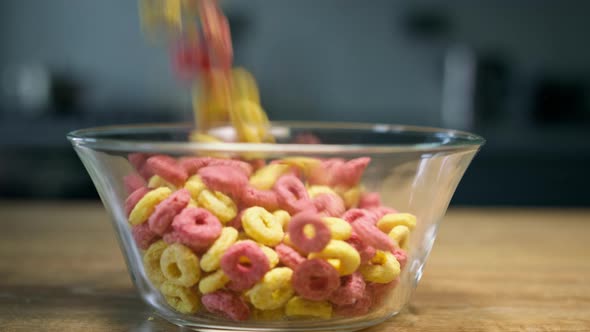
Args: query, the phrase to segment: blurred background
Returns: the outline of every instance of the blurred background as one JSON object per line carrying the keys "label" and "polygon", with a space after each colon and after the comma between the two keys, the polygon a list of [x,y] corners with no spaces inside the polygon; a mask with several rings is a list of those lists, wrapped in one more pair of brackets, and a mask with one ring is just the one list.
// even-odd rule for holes
{"label": "blurred background", "polygon": [[[263,105],[272,119],[381,122],[445,127],[474,131],[489,140],[458,187],[452,205],[590,206],[590,42],[590,1],[580,0],[451,0],[441,1],[393,0],[221,0],[232,29],[237,64],[252,70],[260,85]],[[98,125],[185,120],[191,117],[189,89],[174,79],[165,46],[150,44],[141,34],[136,0],[1,0],[0,5],[0,199],[98,199],[88,175],[64,136],[69,130]]]}

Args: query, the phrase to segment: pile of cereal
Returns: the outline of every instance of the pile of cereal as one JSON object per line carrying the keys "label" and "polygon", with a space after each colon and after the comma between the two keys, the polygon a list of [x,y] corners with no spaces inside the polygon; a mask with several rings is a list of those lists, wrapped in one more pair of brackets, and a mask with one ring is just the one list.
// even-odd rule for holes
{"label": "pile of cereal", "polygon": [[139,173],[125,177],[125,184],[129,194],[125,207],[132,233],[138,247],[142,250],[145,273],[175,311],[186,314],[208,312],[233,320],[277,320],[300,317],[322,319],[343,316],[363,315],[380,304],[396,286],[407,259],[406,252],[410,233],[416,224],[416,217],[381,205],[379,193],[363,191],[361,178],[371,159],[365,158],[348,160],[295,157],[254,164],[242,160],[207,157],[175,157],[134,153],[127,158]]}

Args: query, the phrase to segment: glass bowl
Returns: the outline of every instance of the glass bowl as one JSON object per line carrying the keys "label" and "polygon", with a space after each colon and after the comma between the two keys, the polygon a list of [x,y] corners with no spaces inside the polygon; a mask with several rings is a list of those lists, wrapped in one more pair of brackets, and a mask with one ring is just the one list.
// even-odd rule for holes
{"label": "glass bowl", "polygon": [[[397,314],[408,302],[422,275],[424,265],[435,240],[439,223],[463,174],[484,141],[481,137],[468,133],[441,129],[378,124],[289,123],[272,123],[276,144],[234,143],[235,133],[231,127],[219,127],[208,132],[225,142],[203,143],[189,142],[192,126],[186,124],[118,126],[79,130],[69,133],[68,138],[88,171],[111,218],[132,280],[143,300],[162,317],[177,325],[193,329],[219,331],[353,331],[375,325]],[[272,195],[256,200],[246,194],[257,190]],[[221,243],[221,226],[224,233],[233,233],[227,245]],[[217,257],[208,251],[217,244]],[[282,269],[283,274],[269,275],[276,269]],[[212,217],[206,223],[199,213]],[[276,209],[287,210],[288,214],[274,213]],[[201,281],[209,277],[209,284],[200,286]],[[214,228],[198,228],[212,223]],[[264,237],[272,231],[273,240]],[[259,175],[248,178],[251,171]]]}

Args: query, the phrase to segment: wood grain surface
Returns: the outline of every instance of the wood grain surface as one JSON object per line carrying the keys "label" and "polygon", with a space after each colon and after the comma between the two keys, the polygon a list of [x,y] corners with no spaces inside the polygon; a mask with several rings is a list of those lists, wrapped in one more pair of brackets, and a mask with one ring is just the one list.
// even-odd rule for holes
{"label": "wood grain surface", "polygon": [[[590,210],[494,209],[451,209],[441,226],[439,236],[421,282],[408,308],[396,317],[367,331],[371,332],[386,331],[590,331]],[[130,281],[112,229],[102,208],[98,203],[29,203],[1,202],[0,210],[0,331],[174,331],[181,330],[157,317],[137,296]]]}

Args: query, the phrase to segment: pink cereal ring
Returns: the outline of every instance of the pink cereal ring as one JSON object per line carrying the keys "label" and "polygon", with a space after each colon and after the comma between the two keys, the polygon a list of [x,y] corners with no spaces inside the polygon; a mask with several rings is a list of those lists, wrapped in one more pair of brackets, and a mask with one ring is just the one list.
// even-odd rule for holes
{"label": "pink cereal ring", "polygon": [[275,211],[279,209],[279,206],[276,192],[269,190],[260,190],[253,187],[249,186],[244,189],[241,198],[241,203],[245,206],[259,206],[264,208],[269,211]]}
{"label": "pink cereal ring", "polygon": [[229,319],[237,321],[243,321],[248,319],[250,315],[250,310],[247,304],[236,294],[225,290],[219,290],[212,293],[206,294],[202,296],[201,300],[206,310],[214,314],[220,315]]}
{"label": "pink cereal ring", "polygon": [[333,181],[332,185],[336,185],[338,184],[348,186],[353,186],[357,184],[360,180],[366,168],[371,160],[369,157],[363,157],[361,158],[353,159],[346,162],[338,167],[335,171],[335,175],[332,180]]}
{"label": "pink cereal ring", "polygon": [[303,256],[302,256],[294,249],[284,244],[279,244],[274,248],[277,253],[279,257],[280,262],[295,271],[296,267],[306,260]]}
{"label": "pink cereal ring", "polygon": [[155,242],[158,238],[158,235],[151,231],[147,223],[143,223],[132,227],[132,235],[138,247],[143,250],[147,250],[151,244]]}
{"label": "pink cereal ring", "polygon": [[335,181],[335,177],[337,176],[337,172],[345,163],[344,159],[334,158],[330,158],[322,161],[320,165],[315,168],[310,172],[308,180],[310,184],[319,185],[333,185]]}
{"label": "pink cereal ring", "polygon": [[146,181],[140,176],[136,174],[129,174],[123,178],[123,181],[125,189],[128,194],[132,193],[138,189],[146,186]]}
{"label": "pink cereal ring", "polygon": [[341,217],[343,219],[352,224],[356,221],[360,219],[365,219],[372,222],[374,224],[376,224],[377,220],[376,214],[373,212],[368,210],[356,208],[352,208],[354,209],[350,209],[344,213]]}
{"label": "pink cereal ring", "polygon": [[340,284],[339,288],[334,291],[330,296],[328,300],[332,303],[341,306],[346,305],[350,305],[354,303],[361,298],[362,298],[365,293],[366,284],[361,274],[357,272],[350,275],[341,277],[340,280]]}
{"label": "pink cereal ring", "polygon": [[230,159],[225,159],[211,158],[207,166],[225,166],[232,167],[243,172],[246,177],[248,177],[252,174],[253,170],[253,169],[252,165],[251,165],[246,162],[238,160]]}
{"label": "pink cereal ring", "polygon": [[315,301],[322,301],[328,299],[333,292],[340,286],[340,279],[338,271],[331,265],[325,261],[320,259],[311,259],[303,262],[294,270],[292,278],[292,284],[294,289],[301,297]]}
{"label": "pink cereal ring", "polygon": [[318,213],[322,214],[326,216],[334,217],[338,217],[345,213],[346,209],[343,201],[340,196],[328,193],[320,194],[313,199],[313,203]]}
{"label": "pink cereal ring", "polygon": [[148,221],[149,226],[152,231],[157,234],[162,235],[170,230],[170,227],[174,219],[188,204],[190,202],[191,196],[189,191],[185,189],[182,189],[175,192],[163,201],[157,205],[154,211],[149,218]]}
{"label": "pink cereal ring", "polygon": [[307,210],[315,210],[313,203],[310,199],[307,191],[300,179],[292,175],[285,175],[278,179],[274,186],[274,190],[277,195],[277,199],[280,207],[293,215],[299,212]]}
{"label": "pink cereal ring", "polygon": [[239,231],[243,229],[242,222],[242,216],[245,209],[240,209],[236,217],[227,223],[226,222],[226,226],[229,226],[234,228]]}
{"label": "pink cereal ring", "polygon": [[[314,212],[304,211],[293,216],[288,224],[288,232],[290,239],[297,248],[305,253],[318,252],[325,248],[325,246],[331,241],[331,234],[330,230],[321,219],[321,216]],[[303,230],[307,225],[311,225],[314,229],[314,235],[312,238],[308,238]]]}
{"label": "pink cereal ring", "polygon": [[375,226],[372,222],[365,219],[358,219],[351,224],[356,234],[366,243],[377,249],[385,251],[393,251],[395,247],[395,243],[388,235],[384,233]]}
{"label": "pink cereal ring", "polygon": [[141,187],[129,195],[124,204],[124,207],[126,215],[128,217],[135,206],[150,190],[146,187]]}
{"label": "pink cereal ring", "polygon": [[[220,265],[225,274],[233,281],[240,284],[242,287],[249,288],[259,281],[270,268],[270,263],[267,257],[257,244],[250,240],[245,240],[232,245],[225,253],[222,257]],[[249,261],[247,265],[242,263],[242,258],[246,258]]]}
{"label": "pink cereal ring", "polygon": [[366,192],[361,195],[358,205],[359,208],[364,209],[372,209],[377,208],[381,206],[381,201],[380,194],[376,192]]}
{"label": "pink cereal ring", "polygon": [[376,249],[371,246],[366,244],[354,231],[351,236],[346,242],[356,249],[360,256],[362,265],[372,259],[376,253]]}
{"label": "pink cereal ring", "polygon": [[207,166],[212,158],[208,157],[181,157],[178,162],[179,166],[185,170],[189,176],[196,174],[200,169]]}
{"label": "pink cereal ring", "polygon": [[371,293],[365,292],[362,297],[356,300],[353,304],[340,306],[338,305],[334,307],[334,310],[337,315],[349,317],[362,315],[367,314],[374,302]]}
{"label": "pink cereal ring", "polygon": [[205,250],[208,247],[220,236],[222,229],[222,225],[218,219],[206,209],[192,207],[188,207],[175,217],[172,224],[176,238],[179,242],[199,251]]}
{"label": "pink cereal ring", "polygon": [[235,198],[240,197],[243,190],[248,184],[248,177],[238,169],[230,166],[209,166],[199,169],[198,173],[204,183],[209,189],[225,193]]}
{"label": "pink cereal ring", "polygon": [[149,179],[154,174],[150,167],[146,164],[147,159],[152,156],[144,153],[132,153],[128,155],[128,159],[131,164],[144,179]]}
{"label": "pink cereal ring", "polygon": [[164,155],[157,155],[149,158],[146,163],[154,172],[165,180],[177,186],[181,186],[185,182],[188,177],[188,173],[177,162],[174,158]]}
{"label": "pink cereal ring", "polygon": [[400,264],[400,268],[403,269],[405,266],[407,262],[407,253],[403,249],[395,248],[392,252],[396,259],[399,263]]}

